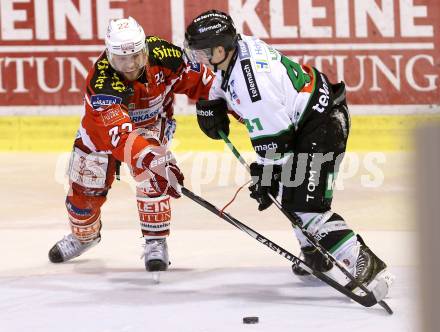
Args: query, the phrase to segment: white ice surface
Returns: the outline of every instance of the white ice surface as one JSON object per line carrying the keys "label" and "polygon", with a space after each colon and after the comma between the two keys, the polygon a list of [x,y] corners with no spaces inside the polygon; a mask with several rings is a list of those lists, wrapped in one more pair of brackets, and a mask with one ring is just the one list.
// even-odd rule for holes
{"label": "white ice surface", "polygon": [[[387,301],[396,314],[388,316],[381,307],[366,308],[346,299],[328,286],[305,284],[292,275],[289,262],[243,233],[184,198],[173,202],[172,232],[169,241],[171,269],[161,275],[159,285],[145,271],[141,259],[141,242],[134,193],[124,182],[115,183],[103,211],[103,239],[99,245],[74,261],[59,265],[48,263],[47,253],[51,246],[69,231],[65,214],[63,182],[57,182],[56,167],[59,156],[55,154],[0,154],[0,200],[1,204],[0,229],[0,332],[119,332],[138,331],[191,332],[258,331],[277,332],[288,331],[357,332],[420,331],[418,319],[418,262],[416,224],[411,203],[414,198],[411,181],[412,177],[408,155],[388,154],[384,167],[385,183],[379,188],[366,188],[359,185],[362,172],[344,182],[345,190],[336,192],[334,207],[365,240],[376,253],[389,264],[397,278]],[[246,193],[242,193],[228,210],[236,217],[293,253],[299,252],[290,224],[273,207],[260,214]],[[216,177],[203,187],[202,196],[222,207],[233,194],[237,185],[219,186]],[[183,165],[189,184],[192,176],[200,176],[187,160]],[[246,316],[259,316],[260,324],[244,325],[241,319]]]}
{"label": "white ice surface", "polygon": [[[99,271],[67,274],[31,276],[16,278],[1,278],[0,291],[2,295],[0,320],[2,331],[177,331],[302,331],[308,330],[343,331],[415,331],[413,305],[414,297],[409,289],[412,279],[408,268],[394,269],[398,277],[398,282],[393,289],[392,296],[387,302],[395,311],[394,316],[388,316],[380,307],[364,308],[346,299],[324,285],[310,286],[294,279],[287,268],[256,268],[204,269],[172,269],[161,276],[161,283],[157,284],[142,270]],[[246,326],[241,323],[244,316],[259,316],[259,325]]]}
{"label": "white ice surface", "polygon": [[[358,332],[385,331],[417,331],[417,284],[414,266],[394,266],[390,269],[398,276],[387,301],[395,312],[393,316],[388,316],[380,306],[365,308],[350,300],[323,284],[299,281],[291,272],[289,262],[240,232],[232,230],[204,234],[206,239],[199,248],[200,256],[191,257],[191,253],[180,250],[184,241],[196,244],[197,238],[184,231],[178,232],[170,243],[170,252],[173,262],[169,271],[161,273],[159,285],[144,269],[143,264],[136,254],[141,250],[132,244],[114,247],[114,238],[121,235],[107,231],[106,241],[74,261],[59,265],[50,264],[46,258],[46,247],[36,248],[26,265],[28,270],[16,263],[10,271],[3,270],[0,279],[0,331],[100,331],[186,331],[190,332],[243,331],[354,331]],[[243,325],[242,318],[246,316],[258,316],[261,322],[256,325]],[[229,239],[230,246],[222,249],[222,241]],[[370,241],[379,235],[365,232]],[[127,232],[122,232],[122,240],[126,240]],[[283,235],[271,232],[272,238]],[[388,233],[397,240],[398,234]],[[194,232],[200,236],[203,232]]]}

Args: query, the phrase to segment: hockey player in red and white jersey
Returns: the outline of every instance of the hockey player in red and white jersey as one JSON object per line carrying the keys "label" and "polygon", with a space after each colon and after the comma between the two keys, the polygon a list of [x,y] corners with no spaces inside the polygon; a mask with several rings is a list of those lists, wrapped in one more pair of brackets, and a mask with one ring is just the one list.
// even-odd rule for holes
{"label": "hockey player in red and white jersey", "polygon": [[[349,131],[349,116],[345,96],[345,87],[343,83],[331,84],[326,75],[311,66],[298,64],[255,37],[237,34],[234,24],[230,16],[220,11],[212,10],[201,14],[192,21],[186,30],[185,51],[190,59],[214,66],[217,79],[211,88],[209,101],[200,101],[196,104],[199,126],[210,138],[221,139],[218,130],[229,133],[229,120],[226,114],[232,111],[241,118],[248,130],[250,140],[256,153],[256,161],[250,165],[253,184],[250,188],[252,198],[258,201],[260,212],[272,204],[269,193],[273,196],[280,194],[283,208],[297,214],[307,232],[312,236],[353,274],[359,283],[372,287],[382,280],[389,286],[393,278],[386,265],[347,224],[343,217],[331,210],[334,180],[345,150]],[[299,229],[295,228],[304,260],[316,270],[329,273],[333,266],[307,239]],[[291,268],[296,275],[303,276],[309,274],[297,264]],[[350,282],[346,287],[353,288],[355,284]]]}
{"label": "hockey player in red and white jersey", "polygon": [[191,99],[207,98],[215,75],[205,65],[187,63],[180,48],[156,36],[146,37],[142,27],[132,18],[110,21],[105,40],[106,50],[102,53],[89,72],[86,82],[85,109],[74,145],[69,168],[70,191],[66,198],[66,204],[71,233],[55,244],[49,252],[49,260],[55,263],[64,262],[80,255],[100,241],[101,219],[101,207],[113,182],[120,161],[127,163],[137,183],[136,195],[140,226],[145,242],[145,266],[148,271],[167,270],[169,263],[166,238],[169,234],[171,217],[170,197],[179,198],[184,177],[168,148],[176,127],[173,117],[174,93],[186,94]]}

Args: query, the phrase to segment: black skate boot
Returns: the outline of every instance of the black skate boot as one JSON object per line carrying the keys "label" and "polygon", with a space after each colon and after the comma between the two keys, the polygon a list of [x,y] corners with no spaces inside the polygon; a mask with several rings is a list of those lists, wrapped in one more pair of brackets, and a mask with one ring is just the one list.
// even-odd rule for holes
{"label": "black skate boot", "polygon": [[168,269],[169,264],[168,251],[167,243],[165,237],[160,239],[146,239],[145,246],[144,255],[145,263],[145,267],[148,272],[164,271]]}
{"label": "black skate boot", "polygon": [[[325,259],[323,255],[315,248],[310,246],[311,247],[305,247],[301,248],[301,253],[300,258],[308,265],[315,270],[322,272],[326,272],[330,270],[333,266],[333,265],[329,260]],[[292,272],[296,275],[300,277],[310,276],[310,273],[305,270],[298,264],[292,264]]]}
{"label": "black skate boot", "polygon": [[73,234],[69,234],[55,244],[50,250],[48,254],[49,260],[53,263],[61,263],[72,259],[80,255],[95,245],[100,242],[101,237],[99,236],[94,240],[90,242],[84,243],[80,242]]}
{"label": "black skate boot", "polygon": [[[387,269],[387,265],[373,253],[369,247],[365,243],[361,237],[357,235],[360,246],[359,255],[356,264],[355,277],[357,282],[363,285],[375,293],[376,297],[382,299],[388,294],[389,289],[395,278]],[[345,287],[352,291],[356,289],[356,282],[349,282]]]}

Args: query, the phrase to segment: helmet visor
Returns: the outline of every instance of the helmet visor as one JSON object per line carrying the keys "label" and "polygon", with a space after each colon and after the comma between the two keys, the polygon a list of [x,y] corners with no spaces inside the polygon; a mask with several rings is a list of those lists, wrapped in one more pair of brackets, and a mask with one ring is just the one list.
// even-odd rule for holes
{"label": "helmet visor", "polygon": [[122,55],[114,54],[108,51],[108,56],[110,63],[115,70],[122,73],[127,73],[139,70],[146,65],[147,54],[146,53],[146,47],[140,51],[132,54]]}
{"label": "helmet visor", "polygon": [[208,66],[210,65],[210,61],[212,58],[212,48],[196,49],[191,49],[188,44],[187,40],[185,40],[184,45],[185,53],[189,61],[195,63],[201,63]]}

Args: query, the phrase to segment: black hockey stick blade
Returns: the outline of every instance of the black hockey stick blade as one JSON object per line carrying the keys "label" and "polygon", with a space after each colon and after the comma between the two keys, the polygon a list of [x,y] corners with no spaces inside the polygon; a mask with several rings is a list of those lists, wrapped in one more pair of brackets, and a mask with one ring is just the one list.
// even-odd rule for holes
{"label": "black hockey stick blade", "polygon": [[358,295],[349,290],[322,272],[314,270],[303,261],[275,243],[239,221],[227,213],[223,213],[215,206],[186,188],[182,186],[182,193],[195,202],[247,234],[274,251],[292,263],[299,264],[306,270],[322,281],[359,304],[366,307],[370,307],[379,303],[389,314],[393,313],[390,307],[383,301],[378,302],[373,293],[367,291],[365,296]]}

